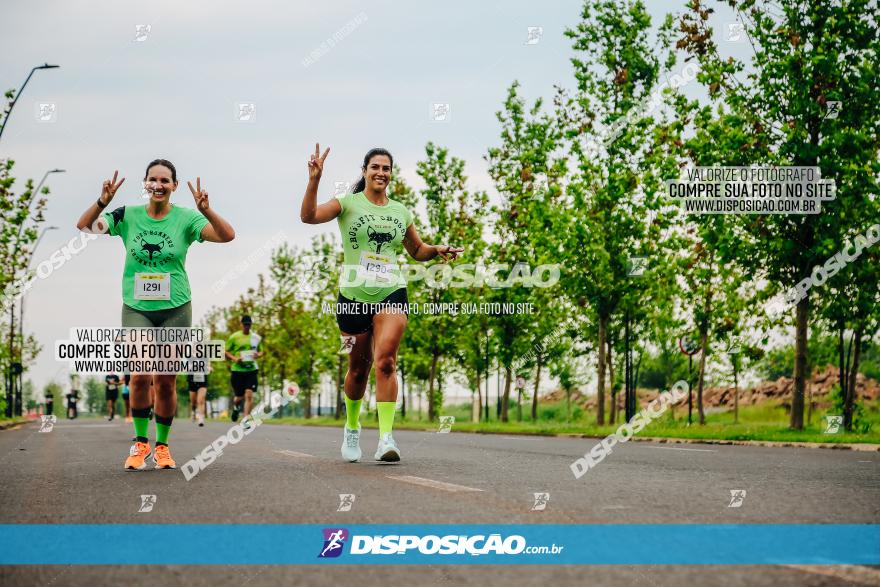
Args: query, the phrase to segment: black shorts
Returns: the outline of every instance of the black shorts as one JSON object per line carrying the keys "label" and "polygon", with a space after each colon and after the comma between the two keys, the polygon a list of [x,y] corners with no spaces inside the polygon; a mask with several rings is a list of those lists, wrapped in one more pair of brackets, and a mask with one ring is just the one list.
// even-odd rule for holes
{"label": "black shorts", "polygon": [[231,383],[235,396],[240,397],[244,395],[246,389],[251,389],[252,391],[256,391],[258,376],[257,378],[258,370],[254,370],[252,371],[231,371]]}
{"label": "black shorts", "polygon": [[199,389],[207,387],[207,376],[204,381],[198,382],[194,380],[193,375],[187,375],[188,388],[189,392],[197,392]]}
{"label": "black shorts", "polygon": [[119,395],[118,388],[113,390],[107,389],[105,391],[105,399],[108,401],[113,400],[111,401],[116,401],[118,398],[118,393]]}
{"label": "black shorts", "polygon": [[408,315],[408,304],[407,289],[403,287],[393,292],[380,302],[372,303],[354,301],[345,297],[340,293],[338,297],[336,319],[341,332],[351,335],[361,334],[369,331],[372,327],[373,317],[382,310],[388,308]]}

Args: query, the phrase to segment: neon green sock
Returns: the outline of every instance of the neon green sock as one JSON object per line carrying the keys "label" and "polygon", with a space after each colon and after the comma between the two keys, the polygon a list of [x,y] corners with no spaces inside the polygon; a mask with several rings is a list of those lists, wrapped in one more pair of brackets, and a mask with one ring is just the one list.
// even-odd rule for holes
{"label": "neon green sock", "polygon": [[163,417],[156,415],[156,443],[167,444],[169,434],[173,420],[173,417]]}
{"label": "neon green sock", "polygon": [[144,408],[140,409],[136,408],[132,408],[132,414],[135,432],[136,437],[144,442],[148,442],[148,433],[150,408]]}
{"label": "neon green sock", "polygon": [[362,399],[356,400],[352,400],[347,395],[344,397],[346,408],[346,425],[349,430],[358,430],[359,418],[361,407]]}
{"label": "neon green sock", "polygon": [[376,402],[379,422],[379,434],[381,436],[392,431],[394,418],[396,409],[396,402]]}
{"label": "neon green sock", "polygon": [[136,437],[147,438],[148,432],[149,423],[149,419],[144,417],[133,417],[134,428]]}

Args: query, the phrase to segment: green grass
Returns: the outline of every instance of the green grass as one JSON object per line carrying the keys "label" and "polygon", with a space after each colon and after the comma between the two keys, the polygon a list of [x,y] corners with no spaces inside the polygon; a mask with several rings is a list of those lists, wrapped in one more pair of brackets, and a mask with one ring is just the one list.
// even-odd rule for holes
{"label": "green grass", "polygon": [[[674,422],[668,412],[650,424],[639,433],[639,437],[653,437],[693,439],[828,443],[861,443],[880,444],[880,402],[865,406],[865,419],[872,423],[872,430],[865,434],[847,433],[825,434],[824,410],[814,411],[811,423],[802,432],[788,429],[789,416],[783,406],[768,403],[758,406],[740,406],[738,423],[734,424],[732,411],[707,414],[705,426],[696,425],[696,410],[694,410],[694,424],[688,427],[686,422],[687,408],[680,406],[676,408]],[[622,419],[615,425],[596,426],[593,414],[568,422],[543,417],[549,414],[565,416],[564,402],[560,411],[558,405],[539,406],[538,421],[530,421],[528,410],[524,405],[523,422],[517,422],[515,407],[510,410],[510,422],[506,423],[495,420],[494,410],[490,410],[491,421],[476,423],[470,421],[470,406],[450,406],[442,411],[442,415],[453,415],[456,419],[452,430],[459,431],[489,433],[546,435],[569,434],[603,437],[615,432]],[[274,424],[289,424],[323,426],[340,426],[342,422],[328,415],[317,418],[285,418],[268,420]],[[399,413],[395,423],[395,429],[420,430],[436,430],[439,424],[413,418],[401,419]],[[374,428],[378,426],[374,412],[362,415],[361,422],[365,428]]]}
{"label": "green grass", "polygon": [[23,417],[19,417],[15,416],[10,418],[5,417],[5,415],[0,415],[0,424],[27,422],[27,418]]}

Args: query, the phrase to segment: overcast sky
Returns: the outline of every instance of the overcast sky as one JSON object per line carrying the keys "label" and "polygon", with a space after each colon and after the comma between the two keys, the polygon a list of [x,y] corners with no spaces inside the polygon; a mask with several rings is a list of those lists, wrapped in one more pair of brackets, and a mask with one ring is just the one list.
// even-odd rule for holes
{"label": "overcast sky", "polygon": [[[335,223],[305,227],[297,215],[307,176],[306,162],[316,140],[331,148],[318,201],[331,197],[335,182],[356,178],[364,152],[375,146],[388,147],[409,183],[421,187],[414,169],[430,140],[466,160],[471,189],[493,191],[482,156],[499,139],[496,117],[512,80],[520,80],[525,98],[551,97],[554,84],[571,85],[570,43],[562,31],[578,22],[581,2],[445,2],[437,4],[383,1],[318,3],[118,2],[29,2],[4,0],[0,22],[0,79],[4,88],[18,88],[32,66],[46,62],[62,65],[60,69],[37,72],[17,104],[0,143],[0,156],[14,158],[19,191],[28,176],[38,180],[48,168],[65,168],[67,173],[51,176],[46,226],[60,227],[47,233],[34,259],[34,266],[75,236],[78,216],[100,193],[101,183],[117,169],[128,179],[111,206],[139,203],[145,164],[158,156],[175,162],[181,184],[172,201],[192,208],[193,202],[185,181],[199,176],[210,193],[212,206],[235,226],[237,237],[231,244],[194,244],[187,256],[195,322],[213,305],[228,305],[268,266],[267,254],[216,295],[211,286],[281,231],[292,245],[305,245],[313,234],[338,231]],[[71,327],[119,325],[124,251],[118,238],[102,237],[32,288],[26,299],[26,330],[35,333],[45,348],[28,376],[41,388],[50,379],[67,382],[67,366],[53,361],[54,340],[66,338]],[[434,103],[449,103],[449,120],[435,123],[430,116]],[[255,104],[252,121],[238,121],[239,104]],[[54,114],[45,123],[36,116],[41,104],[54,104]],[[656,22],[662,11],[679,3],[648,3]],[[529,26],[544,28],[539,43],[527,44]],[[319,47],[338,32],[339,40],[326,52]]]}

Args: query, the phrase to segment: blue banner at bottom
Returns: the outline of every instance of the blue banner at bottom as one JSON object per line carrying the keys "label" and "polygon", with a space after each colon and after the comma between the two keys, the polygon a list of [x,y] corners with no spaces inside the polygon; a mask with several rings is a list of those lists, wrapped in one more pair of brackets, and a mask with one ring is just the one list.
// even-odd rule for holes
{"label": "blue banner at bottom", "polygon": [[[92,525],[0,524],[0,564],[103,565],[165,564],[172,565],[404,564],[677,565],[857,564],[880,565],[880,525],[776,524],[731,525],[641,524],[575,525],[240,525],[96,524]],[[162,544],[161,549],[136,546]]]}

